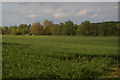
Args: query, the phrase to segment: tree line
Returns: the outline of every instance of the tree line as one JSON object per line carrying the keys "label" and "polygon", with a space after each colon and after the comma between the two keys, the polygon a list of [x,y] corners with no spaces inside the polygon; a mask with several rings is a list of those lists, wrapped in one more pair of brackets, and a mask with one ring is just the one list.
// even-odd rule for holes
{"label": "tree line", "polygon": [[85,21],[83,22],[79,25],[75,24],[71,21],[69,20],[63,23],[55,24],[51,21],[47,20],[46,19],[43,23],[43,24],[42,26],[40,22],[36,22],[31,25],[32,24],[27,25],[29,24],[21,24],[18,26],[14,25],[16,26],[12,26],[8,27],[8,26],[1,27],[2,31],[2,34],[5,35],[24,35],[28,34],[41,35],[79,35],[90,36],[88,35],[93,36],[117,36],[120,32],[120,22],[118,21],[114,22],[116,21],[105,22],[97,23],[90,23],[89,21]]}

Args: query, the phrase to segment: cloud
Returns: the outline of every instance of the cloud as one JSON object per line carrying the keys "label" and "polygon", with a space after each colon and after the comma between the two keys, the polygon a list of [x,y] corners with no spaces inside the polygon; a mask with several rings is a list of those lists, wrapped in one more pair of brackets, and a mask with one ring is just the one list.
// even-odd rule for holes
{"label": "cloud", "polygon": [[93,17],[97,17],[98,15],[99,14],[94,14]]}
{"label": "cloud", "polygon": [[[17,2],[118,2],[120,0],[17,0]],[[16,2],[16,0],[3,0],[3,2]]]}
{"label": "cloud", "polygon": [[[87,20],[91,21],[89,22],[94,22],[110,20],[117,20],[118,18],[118,9],[116,8],[114,8],[118,6],[118,3],[88,3],[90,2],[82,3],[50,3],[35,3],[31,2],[25,3],[14,3],[10,2],[6,3],[3,3],[2,10],[3,15],[2,16],[2,23],[4,26],[18,24],[24,23],[23,22],[28,24],[37,21],[41,21],[39,22],[43,23],[45,19],[51,20],[55,23],[63,22],[68,20],[72,20],[74,23],[79,24],[84,21]],[[5,7],[7,6],[13,6],[11,7]],[[97,17],[98,16],[100,17]]]}
{"label": "cloud", "polygon": [[118,9],[118,6],[114,6],[113,8]]}
{"label": "cloud", "polygon": [[58,12],[52,15],[56,18],[61,18],[65,16],[65,13],[63,12]]}
{"label": "cloud", "polygon": [[38,17],[36,15],[32,14],[29,15],[30,18],[33,18]]}
{"label": "cloud", "polygon": [[81,10],[83,11],[79,11],[78,15],[87,15],[85,14],[89,11],[87,10]]}
{"label": "cloud", "polygon": [[51,9],[46,9],[42,11],[46,12],[44,13],[50,13],[54,11]]}

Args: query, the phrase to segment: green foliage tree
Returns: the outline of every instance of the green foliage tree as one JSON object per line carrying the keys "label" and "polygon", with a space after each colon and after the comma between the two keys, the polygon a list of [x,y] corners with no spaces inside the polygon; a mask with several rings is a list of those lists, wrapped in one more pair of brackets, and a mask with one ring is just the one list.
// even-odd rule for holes
{"label": "green foliage tree", "polygon": [[18,28],[19,32],[24,35],[27,34],[29,34],[29,27],[31,27],[26,24],[20,24]]}
{"label": "green foliage tree", "polygon": [[65,24],[61,22],[59,25],[60,25],[59,30],[59,35],[63,35],[63,28],[65,25]]}
{"label": "green foliage tree", "polygon": [[9,30],[7,26],[4,26],[2,29],[2,34],[7,34],[8,35],[9,34]]}
{"label": "green foliage tree", "polygon": [[90,22],[88,21],[84,21],[86,22],[82,22],[80,26],[80,31],[82,35],[90,35],[91,34],[90,27]]}
{"label": "green foliage tree", "polygon": [[116,36],[117,34],[120,38],[120,23],[115,26],[117,26],[117,30],[115,34]]}
{"label": "green foliage tree", "polygon": [[51,35],[51,32],[49,27],[48,27],[44,29],[44,34],[47,35]]}
{"label": "green foliage tree", "polygon": [[11,33],[9,34],[13,35],[17,35],[17,30],[13,28],[12,30],[11,28]]}
{"label": "green foliage tree", "polygon": [[55,25],[51,27],[50,30],[51,34],[54,35],[60,35],[61,34],[60,31],[60,25]]}
{"label": "green foliage tree", "polygon": [[82,35],[81,29],[81,25],[78,25],[76,32],[76,35]]}
{"label": "green foliage tree", "polygon": [[28,24],[20,24],[17,28],[16,24],[15,26],[6,27],[8,26],[1,27],[2,31],[2,34],[9,35],[23,35],[31,33],[32,34],[38,35],[40,34],[49,35],[53,34],[51,35],[82,35],[87,36],[85,35],[89,36],[87,35],[94,36],[99,36],[97,35],[104,36],[109,36],[107,35],[112,36],[110,35],[114,36],[115,34],[115,36],[119,35],[120,30],[119,28],[120,22],[118,21],[119,22],[112,21],[108,22],[96,23],[91,23],[88,21],[83,22],[79,25],[75,24],[73,24],[73,22],[69,20],[69,21],[64,22],[66,23],[55,24],[54,25],[52,21],[51,21],[45,20],[43,24],[43,26],[38,22],[32,24],[32,27],[31,24],[27,25]]}
{"label": "green foliage tree", "polygon": [[91,23],[90,26],[90,35],[97,36],[98,34],[98,27],[96,23]]}
{"label": "green foliage tree", "polygon": [[75,28],[75,27],[72,21],[68,20],[70,21],[66,21],[63,28],[62,29],[62,34],[65,35],[75,35],[75,31],[76,33]]}
{"label": "green foliage tree", "polygon": [[15,24],[14,26],[10,26],[9,30],[9,34],[13,35],[17,35],[17,26]]}
{"label": "green foliage tree", "polygon": [[20,32],[23,34],[29,34],[29,28],[23,28],[23,30],[22,28]]}
{"label": "green foliage tree", "polygon": [[112,22],[108,23],[109,27],[108,31],[108,35],[117,35],[117,24],[114,23],[116,22],[110,21]]}
{"label": "green foliage tree", "polygon": [[2,33],[2,27],[0,25],[0,36]]}
{"label": "green foliage tree", "polygon": [[107,23],[103,22],[104,23],[99,24],[98,31],[99,29],[98,33],[99,31],[99,35],[104,36],[108,35],[109,25]]}

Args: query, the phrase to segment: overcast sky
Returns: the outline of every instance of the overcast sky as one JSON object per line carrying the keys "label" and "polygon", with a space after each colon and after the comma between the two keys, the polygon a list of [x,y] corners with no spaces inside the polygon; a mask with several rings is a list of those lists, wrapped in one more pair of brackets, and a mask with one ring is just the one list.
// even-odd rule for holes
{"label": "overcast sky", "polygon": [[54,2],[49,3],[49,2],[44,3],[40,2],[6,2],[2,3],[2,24],[3,26],[18,25],[22,23],[24,23],[28,24],[33,23],[37,21],[38,21],[42,24],[45,19],[51,20],[55,23],[57,23],[64,22],[68,20],[72,20],[74,23],[79,24],[84,21],[89,20],[90,22],[94,22],[111,21],[117,21],[118,19],[118,3],[116,2],[83,2],[74,2],[70,3],[68,2],[64,3]]}
{"label": "overcast sky", "polygon": [[2,0],[0,1],[7,2],[118,2],[120,0]]}

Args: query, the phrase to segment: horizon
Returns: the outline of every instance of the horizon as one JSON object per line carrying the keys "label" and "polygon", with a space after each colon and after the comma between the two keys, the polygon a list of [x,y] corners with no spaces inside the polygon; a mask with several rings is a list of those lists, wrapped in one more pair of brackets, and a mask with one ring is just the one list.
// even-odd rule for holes
{"label": "horizon", "polygon": [[[22,24],[25,24],[27,23],[21,23],[21,24],[15,25],[8,25],[7,27],[13,26],[17,26],[17,27]],[[108,22],[120,22],[119,20],[115,21],[104,21],[105,23]],[[39,22],[43,27],[43,23],[42,23],[38,21],[34,22],[34,23]],[[93,22],[93,23],[97,23],[95,24],[100,23],[104,23],[102,22]],[[31,24],[27,24],[28,25],[32,25],[33,23],[29,23]],[[55,22],[53,22],[56,26],[57,24],[54,23]],[[63,22],[62,23],[65,23],[67,21]],[[79,24],[76,25],[80,25],[82,22]],[[6,27],[4,26],[0,26],[1,27]],[[89,21],[91,24],[92,22]],[[61,23],[60,21],[60,23],[57,23],[60,24]],[[67,20],[70,21],[72,20]],[[75,25],[74,22],[73,24]],[[84,20],[83,22],[85,22]],[[49,19],[49,21],[50,21],[50,20]]]}

